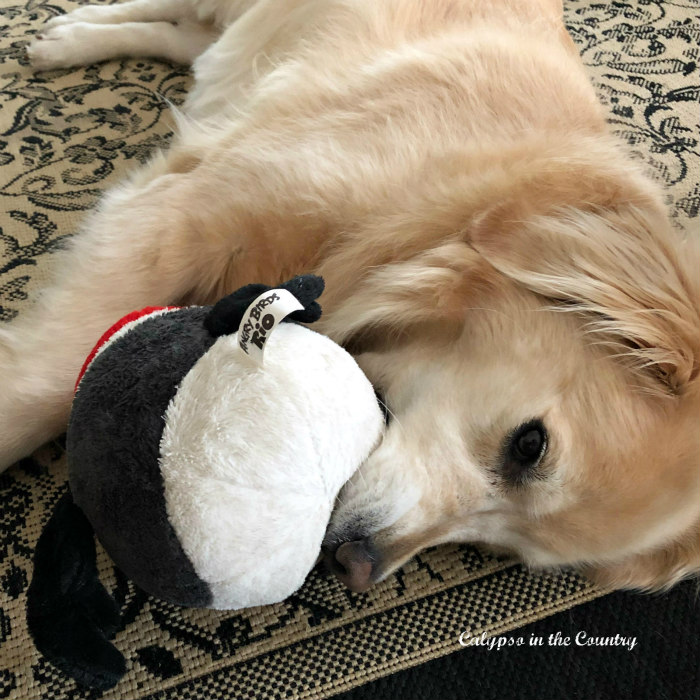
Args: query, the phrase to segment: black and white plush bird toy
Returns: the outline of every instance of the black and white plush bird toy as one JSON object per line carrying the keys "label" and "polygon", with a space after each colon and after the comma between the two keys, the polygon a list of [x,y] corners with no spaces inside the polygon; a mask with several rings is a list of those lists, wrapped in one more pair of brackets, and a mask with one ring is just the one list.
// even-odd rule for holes
{"label": "black and white plush bird toy", "polygon": [[38,648],[47,658],[83,684],[103,688],[112,687],[125,671],[124,658],[108,640],[119,626],[116,605],[97,578],[93,531],[118,567],[144,591],[178,605],[234,609],[280,601],[298,589],[315,563],[338,491],[369,454],[381,436],[384,420],[372,387],[351,356],[328,338],[292,321],[310,323],[319,318],[323,279],[304,275],[273,289],[263,285],[248,285],[210,307],[152,308],[126,316],[103,336],[86,361],[78,379],[67,435],[70,490],[58,503],[38,543],[28,601],[28,625]]}

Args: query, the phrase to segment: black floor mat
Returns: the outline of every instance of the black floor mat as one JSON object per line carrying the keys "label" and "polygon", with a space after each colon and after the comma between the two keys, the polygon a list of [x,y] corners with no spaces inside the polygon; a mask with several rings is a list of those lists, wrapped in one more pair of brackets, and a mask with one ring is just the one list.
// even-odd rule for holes
{"label": "black floor mat", "polygon": [[[483,700],[698,700],[700,695],[700,585],[697,581],[686,581],[664,594],[645,595],[617,592],[515,630],[504,638],[524,640],[522,646],[492,648],[473,646],[336,696],[334,700],[450,700],[454,699]],[[618,646],[581,646],[576,643],[577,634],[579,640],[601,638],[620,642]],[[529,646],[532,637],[542,637],[543,646]],[[554,645],[558,631],[560,643],[568,637],[570,645]],[[630,637],[636,640],[631,650]]]}

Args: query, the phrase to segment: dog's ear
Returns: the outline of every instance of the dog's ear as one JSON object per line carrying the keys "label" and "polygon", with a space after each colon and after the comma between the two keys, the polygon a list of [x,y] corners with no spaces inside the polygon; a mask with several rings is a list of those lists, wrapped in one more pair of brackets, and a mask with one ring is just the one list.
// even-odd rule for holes
{"label": "dog's ear", "polygon": [[688,577],[700,575],[700,522],[698,522],[682,539],[649,552],[637,554],[617,563],[585,567],[581,572],[600,585],[612,588],[635,589],[647,591],[663,590]]}
{"label": "dog's ear", "polygon": [[559,309],[580,314],[583,328],[593,343],[608,345],[614,355],[651,379],[650,386],[661,393],[680,394],[697,375],[700,352],[700,256],[696,241],[682,241],[670,227],[662,206],[641,185],[636,190],[634,177],[603,178],[580,172],[575,180],[570,175],[552,173],[535,179],[478,218],[467,233],[470,244],[499,272],[543,297]]}
{"label": "dog's ear", "polygon": [[461,325],[467,300],[474,298],[476,289],[489,283],[488,277],[494,278],[493,270],[466,242],[453,240],[408,258],[370,268],[358,282],[352,295],[339,298],[337,289],[330,288],[327,298],[328,307],[334,310],[319,322],[323,332],[355,352],[370,345],[381,344],[384,340],[397,337],[410,328],[423,324],[454,322]]}

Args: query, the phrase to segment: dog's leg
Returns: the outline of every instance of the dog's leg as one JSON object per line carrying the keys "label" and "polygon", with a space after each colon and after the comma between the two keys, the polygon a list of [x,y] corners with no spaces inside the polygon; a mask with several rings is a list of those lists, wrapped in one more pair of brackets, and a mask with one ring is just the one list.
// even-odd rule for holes
{"label": "dog's leg", "polygon": [[193,65],[195,83],[182,110],[195,119],[220,118],[231,108],[235,114],[237,108],[248,99],[253,84],[276,67],[284,54],[290,52],[295,43],[300,41],[308,27],[313,25],[319,16],[329,11],[325,5],[307,0],[256,0],[242,16],[226,26],[219,39],[197,58]]}
{"label": "dog's leg", "polygon": [[53,27],[38,36],[27,48],[27,53],[33,66],[39,70],[51,70],[89,64],[125,56],[140,56],[166,59],[178,63],[189,64],[217,39],[218,32],[210,26],[187,21],[177,24],[166,22],[127,22],[119,24],[92,24],[81,22],[69,23]]}
{"label": "dog's leg", "polygon": [[56,263],[60,275],[15,322],[0,331],[0,471],[65,429],[75,380],[85,356],[109,326],[129,311],[151,305],[167,305],[188,296],[195,299],[202,296],[195,291],[209,273],[215,280],[221,273],[217,265],[225,253],[197,235],[187,203],[196,198],[187,175],[165,173],[163,158],[150,166],[155,175],[148,183],[148,172],[141,171],[132,182],[109,193],[96,212],[91,215]]}
{"label": "dog's leg", "polygon": [[223,27],[231,23],[259,0],[222,0],[218,3],[209,3],[202,5],[195,0],[133,0],[113,5],[88,5],[50,19],[46,24],[46,28],[80,22],[94,24],[117,24],[127,22],[157,22],[161,21],[178,22],[186,19],[194,21],[211,22]]}
{"label": "dog's leg", "polygon": [[47,21],[45,28],[48,29],[53,27],[76,23],[103,24],[118,24],[128,22],[157,22],[161,21],[176,22],[185,19],[196,20],[194,0],[133,0],[129,2],[106,6],[89,5],[78,8],[70,12],[53,18]]}

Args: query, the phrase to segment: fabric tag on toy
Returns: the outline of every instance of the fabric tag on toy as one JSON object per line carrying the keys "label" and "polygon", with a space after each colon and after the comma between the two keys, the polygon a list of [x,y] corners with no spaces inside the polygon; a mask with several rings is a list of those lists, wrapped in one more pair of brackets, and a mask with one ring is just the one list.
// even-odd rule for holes
{"label": "fabric tag on toy", "polygon": [[263,355],[267,341],[273,331],[286,316],[295,311],[304,309],[304,307],[292,293],[282,289],[272,289],[258,296],[246,310],[238,330],[238,345],[244,353],[258,364],[263,364]]}

